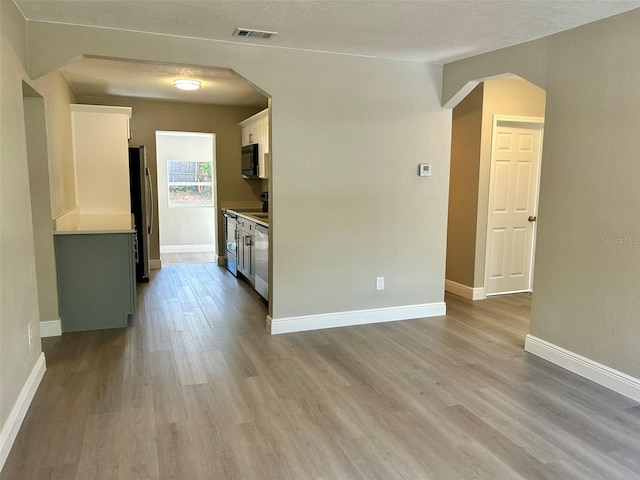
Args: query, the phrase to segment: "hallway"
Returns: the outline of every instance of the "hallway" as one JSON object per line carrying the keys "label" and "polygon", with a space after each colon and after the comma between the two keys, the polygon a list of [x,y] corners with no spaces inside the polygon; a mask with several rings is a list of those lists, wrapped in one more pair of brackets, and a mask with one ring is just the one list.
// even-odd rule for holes
{"label": "hallway", "polygon": [[126,329],[73,333],[43,340],[48,369],[0,477],[4,480],[63,479],[412,479],[640,479],[640,405],[522,351],[530,307],[530,294],[496,297],[474,303],[453,295],[447,297],[448,316],[274,336],[265,332],[266,307],[251,288],[211,262],[200,264],[170,264],[152,274],[151,283],[139,286],[137,311]]}
{"label": "hallway", "polygon": [[162,265],[187,263],[216,263],[216,255],[212,252],[179,252],[177,253],[161,253],[161,258]]}

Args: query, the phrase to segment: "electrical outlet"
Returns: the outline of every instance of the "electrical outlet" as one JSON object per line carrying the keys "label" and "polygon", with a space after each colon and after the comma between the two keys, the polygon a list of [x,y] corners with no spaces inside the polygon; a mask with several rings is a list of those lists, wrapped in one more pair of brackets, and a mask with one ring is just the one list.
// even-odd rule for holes
{"label": "electrical outlet", "polygon": [[28,324],[28,342],[30,346],[31,346],[33,342],[33,338],[32,323]]}
{"label": "electrical outlet", "polygon": [[379,290],[384,290],[384,277],[377,277],[376,280],[376,289]]}

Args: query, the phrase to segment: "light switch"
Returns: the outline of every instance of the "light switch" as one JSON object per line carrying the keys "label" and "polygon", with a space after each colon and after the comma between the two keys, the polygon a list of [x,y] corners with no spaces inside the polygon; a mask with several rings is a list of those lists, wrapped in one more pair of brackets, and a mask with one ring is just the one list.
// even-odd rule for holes
{"label": "light switch", "polygon": [[432,176],[431,175],[431,165],[429,164],[419,164],[418,168],[418,172],[419,176],[424,177]]}

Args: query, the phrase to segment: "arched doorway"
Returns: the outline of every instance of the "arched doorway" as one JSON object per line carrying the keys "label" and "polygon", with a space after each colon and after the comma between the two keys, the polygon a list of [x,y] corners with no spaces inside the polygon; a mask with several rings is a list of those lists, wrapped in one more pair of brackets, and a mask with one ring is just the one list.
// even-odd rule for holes
{"label": "arched doorway", "polygon": [[[513,170],[503,179],[514,184],[511,188],[500,179],[505,170],[496,171],[492,166],[494,140],[495,120],[499,115],[523,118],[544,118],[546,94],[544,90],[517,76],[506,76],[482,81],[453,107],[452,139],[447,246],[446,290],[473,300],[485,298],[487,294],[500,292],[486,290],[487,275],[496,277],[505,276],[505,271],[519,261],[526,260],[530,272],[533,260],[531,253],[521,252],[514,258],[514,249],[500,244],[499,234],[493,235],[493,243],[490,238],[490,211],[498,193],[515,193],[523,177],[524,167],[517,173],[518,165],[506,168]],[[517,226],[516,234],[527,233],[531,239],[535,233],[535,223],[531,223],[524,232],[522,224]],[[527,199],[529,209],[524,217],[535,216],[536,195]],[[513,268],[514,276],[527,275],[527,286],[523,288],[505,289],[501,293],[516,290],[530,290],[530,276]],[[502,182],[492,197],[492,178]],[[487,258],[494,254],[493,270],[487,268]],[[534,166],[531,172],[535,180],[539,179],[538,167]],[[518,237],[515,242],[524,243],[526,239]],[[505,270],[495,269],[496,265],[504,266]],[[537,181],[534,186],[526,188],[537,190]],[[510,207],[515,198],[510,198]],[[531,252],[535,243],[530,243]],[[500,261],[494,260],[500,254]],[[523,209],[518,205],[515,210]]]}

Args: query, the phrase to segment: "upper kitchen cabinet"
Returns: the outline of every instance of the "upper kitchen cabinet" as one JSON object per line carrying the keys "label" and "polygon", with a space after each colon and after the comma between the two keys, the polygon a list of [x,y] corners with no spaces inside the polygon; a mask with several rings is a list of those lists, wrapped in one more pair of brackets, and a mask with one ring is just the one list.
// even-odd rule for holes
{"label": "upper kitchen cabinet", "polygon": [[73,144],[77,190],[77,203],[82,214],[122,214],[131,212],[130,199],[129,164],[128,156],[129,122],[132,112],[130,107],[99,106],[74,104],[71,108]]}
{"label": "upper kitchen cabinet", "polygon": [[242,146],[253,144],[258,144],[258,154],[259,160],[258,177],[264,179],[268,178],[268,164],[270,152],[269,133],[270,135],[269,112],[268,108],[239,123],[242,129]]}

